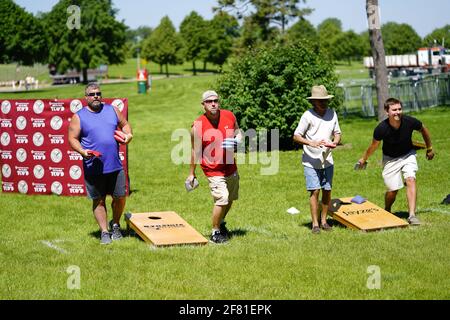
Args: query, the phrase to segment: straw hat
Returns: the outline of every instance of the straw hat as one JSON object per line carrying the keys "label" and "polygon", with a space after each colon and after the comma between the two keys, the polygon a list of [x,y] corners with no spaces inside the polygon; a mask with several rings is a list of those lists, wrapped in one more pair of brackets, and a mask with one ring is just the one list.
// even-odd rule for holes
{"label": "straw hat", "polygon": [[317,99],[321,99],[321,100],[325,99],[329,99],[335,96],[333,95],[329,95],[325,86],[321,85],[319,86],[313,86],[311,90],[311,96],[306,98],[310,100]]}

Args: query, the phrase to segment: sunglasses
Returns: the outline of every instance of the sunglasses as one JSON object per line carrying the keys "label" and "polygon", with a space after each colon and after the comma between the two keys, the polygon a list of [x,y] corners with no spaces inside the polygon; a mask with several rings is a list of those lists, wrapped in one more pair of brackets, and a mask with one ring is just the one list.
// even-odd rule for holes
{"label": "sunglasses", "polygon": [[213,99],[215,100],[205,100],[204,102],[208,104],[210,104],[214,102],[214,103],[218,103],[220,101],[217,99]]}
{"label": "sunglasses", "polygon": [[91,92],[93,93],[89,93],[86,95],[92,97],[97,96],[101,97],[102,95],[102,93],[100,92]]}

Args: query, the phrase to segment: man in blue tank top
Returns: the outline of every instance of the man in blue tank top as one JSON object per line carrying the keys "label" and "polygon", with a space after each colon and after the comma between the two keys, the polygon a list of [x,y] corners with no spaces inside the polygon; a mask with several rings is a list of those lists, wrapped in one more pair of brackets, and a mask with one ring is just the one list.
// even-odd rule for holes
{"label": "man in blue tank top", "polygon": [[[102,103],[102,95],[98,84],[89,84],[85,90],[85,97],[88,105],[75,114],[71,120],[68,132],[69,145],[83,157],[84,177],[88,196],[93,202],[93,213],[101,232],[101,244],[108,244],[115,240],[120,240],[122,236],[120,230],[120,219],[123,213],[126,201],[126,186],[125,175],[119,155],[119,144],[128,144],[132,139],[132,128],[120,111],[114,106]],[[105,203],[107,193],[112,196],[112,204],[113,218],[110,222],[111,234],[108,229],[107,222],[107,211]],[[121,130],[117,131],[118,126]]]}

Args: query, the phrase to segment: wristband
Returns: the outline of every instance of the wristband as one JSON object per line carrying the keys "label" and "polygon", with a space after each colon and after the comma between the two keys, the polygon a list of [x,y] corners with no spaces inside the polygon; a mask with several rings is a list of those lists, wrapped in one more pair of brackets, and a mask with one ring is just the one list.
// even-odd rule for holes
{"label": "wristband", "polygon": [[430,146],[428,149],[427,147],[427,152],[429,152],[433,150],[432,146],[431,148]]}

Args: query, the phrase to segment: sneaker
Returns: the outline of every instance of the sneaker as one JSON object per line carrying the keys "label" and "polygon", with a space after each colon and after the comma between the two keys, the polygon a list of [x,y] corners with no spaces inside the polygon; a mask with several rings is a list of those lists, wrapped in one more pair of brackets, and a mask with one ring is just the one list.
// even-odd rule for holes
{"label": "sneaker", "polygon": [[111,237],[109,232],[105,231],[104,231],[102,232],[101,233],[101,239],[100,244],[110,244],[112,242]]}
{"label": "sneaker", "polygon": [[112,234],[111,236],[112,240],[116,241],[117,240],[121,240],[123,237],[120,230],[120,225],[115,223],[112,222],[114,221],[110,221],[110,228],[112,232],[110,233]]}
{"label": "sneaker", "polygon": [[211,235],[210,242],[216,243],[218,244],[227,242],[228,240],[220,231],[216,231]]}
{"label": "sneaker", "polygon": [[410,225],[419,225],[421,224],[419,219],[415,216],[410,216],[407,220]]}
{"label": "sneaker", "polygon": [[320,232],[320,227],[318,226],[313,226],[312,229],[312,233],[315,234],[319,234]]}
{"label": "sneaker", "polygon": [[332,228],[328,223],[324,223],[323,225],[322,223],[322,229],[325,231],[331,231],[332,229]]}
{"label": "sneaker", "polygon": [[229,231],[226,227],[226,222],[224,222],[220,224],[220,233],[227,238],[229,238]]}

